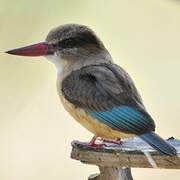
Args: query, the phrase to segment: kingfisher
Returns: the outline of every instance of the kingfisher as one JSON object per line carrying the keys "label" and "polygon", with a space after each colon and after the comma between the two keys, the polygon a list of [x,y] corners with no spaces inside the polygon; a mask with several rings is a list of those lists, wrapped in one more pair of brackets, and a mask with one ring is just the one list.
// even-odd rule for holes
{"label": "kingfisher", "polygon": [[6,53],[15,55],[26,56],[43,56],[45,57],[54,64],[57,70],[57,91],[64,108],[69,112],[74,119],[95,135],[88,144],[90,146],[98,146],[97,138],[101,138],[108,141],[116,142],[120,139],[138,136],[159,152],[168,155],[175,155],[177,152],[175,148],[158,135],[155,132],[155,122],[144,106],[142,99],[135,86],[133,81],[127,72],[121,67],[115,64],[110,54],[93,30],[84,25],[74,24],[65,24],[51,30],[44,41],[39,43],[7,51]]}

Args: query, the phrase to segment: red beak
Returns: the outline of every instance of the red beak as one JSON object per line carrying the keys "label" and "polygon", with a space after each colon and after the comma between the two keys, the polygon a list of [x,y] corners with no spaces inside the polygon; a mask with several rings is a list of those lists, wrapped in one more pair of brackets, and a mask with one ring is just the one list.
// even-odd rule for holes
{"label": "red beak", "polygon": [[43,56],[53,54],[53,52],[51,48],[50,49],[47,42],[42,42],[40,43],[39,43],[23,47],[11,50],[6,52],[6,53],[15,55],[24,56]]}

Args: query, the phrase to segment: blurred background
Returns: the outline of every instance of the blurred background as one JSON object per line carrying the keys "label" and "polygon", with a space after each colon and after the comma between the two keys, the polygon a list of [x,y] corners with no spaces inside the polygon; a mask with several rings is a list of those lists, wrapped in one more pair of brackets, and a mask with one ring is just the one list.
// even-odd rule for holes
{"label": "blurred background", "polygon": [[[86,130],[74,121],[64,110],[58,98],[56,91],[56,74],[54,66],[45,60],[45,58],[29,58],[7,55],[4,51],[36,42],[44,40],[50,29],[59,25],[67,23],[78,23],[87,25],[94,29],[103,41],[117,63],[127,70],[134,80],[143,98],[147,108],[156,121],[157,128],[157,132],[165,138],[172,136],[180,138],[180,130],[179,126],[180,114],[180,70],[180,2],[173,0],[153,0],[149,1],[141,0],[110,0],[112,1],[94,0],[89,1],[79,0],[74,1],[66,0],[48,0],[44,1],[40,0],[0,0],[0,87],[0,180],[52,180],[68,179],[85,180],[89,175],[98,171],[97,167],[80,164],[82,163],[70,159],[70,153],[71,149],[70,142],[75,139],[87,141],[93,136]],[[163,178],[163,180],[176,179],[180,179],[180,171],[174,170],[133,169],[133,175],[136,180],[158,180]]]}

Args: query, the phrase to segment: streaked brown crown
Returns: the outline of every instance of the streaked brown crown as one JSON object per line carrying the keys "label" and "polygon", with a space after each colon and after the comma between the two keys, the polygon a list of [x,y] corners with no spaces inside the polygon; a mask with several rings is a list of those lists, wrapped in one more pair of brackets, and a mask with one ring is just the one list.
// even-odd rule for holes
{"label": "streaked brown crown", "polygon": [[95,46],[99,48],[104,48],[103,44],[93,31],[89,28],[83,25],[73,24],[65,24],[67,25],[62,25],[50,31],[46,39],[46,40],[48,43],[60,48],[64,49],[66,48],[81,47],[86,45],[91,45]]}

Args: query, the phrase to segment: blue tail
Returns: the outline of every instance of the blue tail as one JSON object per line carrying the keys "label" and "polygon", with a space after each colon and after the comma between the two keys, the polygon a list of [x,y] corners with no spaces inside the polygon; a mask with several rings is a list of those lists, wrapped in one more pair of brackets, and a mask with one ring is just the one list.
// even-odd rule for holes
{"label": "blue tail", "polygon": [[139,136],[141,138],[154,148],[159,151],[165,154],[170,155],[176,155],[177,153],[176,149],[171,145],[164,140],[158,135],[153,132],[148,132]]}

